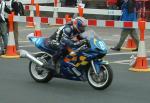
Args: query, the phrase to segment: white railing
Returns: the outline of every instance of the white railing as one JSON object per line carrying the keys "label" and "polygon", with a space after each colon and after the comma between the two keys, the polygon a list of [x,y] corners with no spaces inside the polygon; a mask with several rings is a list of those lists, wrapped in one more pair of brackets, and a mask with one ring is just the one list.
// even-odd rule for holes
{"label": "white railing", "polygon": [[[88,14],[103,15],[115,15],[118,16],[116,15],[120,16],[122,14],[121,10],[115,10],[101,9],[94,9],[84,8],[84,14]],[[40,11],[45,11],[56,12],[60,13],[58,12],[72,13],[78,13],[78,8],[66,7],[59,7],[45,6],[40,6]],[[25,8],[29,8],[29,10],[36,10],[36,7],[31,5],[29,5],[27,6],[26,4]]]}

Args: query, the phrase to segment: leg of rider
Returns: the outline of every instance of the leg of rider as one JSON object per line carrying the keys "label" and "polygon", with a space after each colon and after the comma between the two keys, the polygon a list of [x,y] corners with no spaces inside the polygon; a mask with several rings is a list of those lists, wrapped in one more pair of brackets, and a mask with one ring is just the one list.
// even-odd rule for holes
{"label": "leg of rider", "polygon": [[60,46],[58,50],[57,48],[57,50],[53,56],[52,59],[51,67],[54,68],[56,67],[56,64],[57,62],[60,58],[63,53],[63,51],[64,51],[62,46]]}
{"label": "leg of rider", "polygon": [[57,52],[53,55],[52,60],[52,64],[55,65],[59,59],[62,53],[62,52],[63,51],[60,50],[56,51]]}

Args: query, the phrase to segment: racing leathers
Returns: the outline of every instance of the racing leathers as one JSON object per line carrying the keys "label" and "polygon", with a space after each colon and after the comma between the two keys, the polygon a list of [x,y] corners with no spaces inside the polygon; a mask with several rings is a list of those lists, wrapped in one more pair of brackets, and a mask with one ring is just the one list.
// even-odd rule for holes
{"label": "racing leathers", "polygon": [[[74,30],[74,28],[71,22],[67,24],[63,26],[62,26],[49,38],[51,46],[52,47],[56,50],[56,51],[53,56],[53,62],[51,67],[54,68],[55,68],[55,65],[57,61],[62,56],[66,50],[66,47],[75,48],[83,44],[84,40],[83,42],[82,37],[80,37],[80,34],[75,28]],[[73,64],[72,66],[73,70],[72,70],[77,76],[81,76],[78,74],[77,75],[77,71],[76,68],[74,68]],[[78,37],[77,36],[81,38],[80,39],[82,40],[73,40],[74,37]]]}

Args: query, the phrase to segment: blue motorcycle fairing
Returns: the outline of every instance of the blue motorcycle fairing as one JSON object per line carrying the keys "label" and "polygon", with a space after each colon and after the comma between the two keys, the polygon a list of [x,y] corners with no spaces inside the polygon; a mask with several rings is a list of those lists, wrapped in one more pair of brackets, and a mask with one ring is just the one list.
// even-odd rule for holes
{"label": "blue motorcycle fairing", "polygon": [[105,43],[101,40],[93,38],[91,38],[90,41],[91,50],[101,52],[99,53],[106,54],[107,52],[107,47]]}
{"label": "blue motorcycle fairing", "polygon": [[[104,46],[106,46],[104,42],[99,40],[97,40],[93,38],[91,38],[89,42],[91,47],[92,48],[88,48],[88,50],[82,51],[77,53],[77,55],[78,57],[83,56],[87,57],[85,58],[87,59],[85,60],[90,62],[92,60],[94,60],[94,66],[95,64],[96,72],[99,73],[100,72],[100,68],[103,63],[100,63],[103,61],[95,60],[94,59],[98,57],[99,57],[100,54],[102,58],[107,52],[107,48]],[[72,71],[68,68],[69,66],[69,64],[64,62],[65,63],[62,63],[64,69],[62,69],[62,72],[66,75],[71,75],[67,73],[71,72]],[[76,50],[75,47],[74,50]],[[71,66],[70,68],[72,68]],[[79,67],[78,69],[80,69]],[[68,57],[69,59],[69,56]],[[82,71],[81,72],[82,74]]]}
{"label": "blue motorcycle fairing", "polygon": [[29,39],[33,44],[34,42],[34,45],[42,51],[44,51],[51,54],[51,55],[55,53],[55,51],[49,47],[48,47],[45,45],[46,39],[45,37],[29,37]]}
{"label": "blue motorcycle fairing", "polygon": [[98,34],[97,34],[92,30],[87,30],[89,31],[84,31],[86,32],[82,33],[82,37],[87,39],[89,42],[91,47],[90,48],[94,51],[98,51],[103,54],[106,54],[108,49],[104,41],[99,37],[98,38]]}
{"label": "blue motorcycle fairing", "polygon": [[[61,78],[72,80],[79,81],[81,81],[81,78],[75,76],[73,72],[68,65],[68,63],[64,62],[62,58],[59,62],[60,62],[61,66],[60,65],[61,70],[60,68],[61,75],[60,73]],[[81,70],[78,71],[83,72]]]}

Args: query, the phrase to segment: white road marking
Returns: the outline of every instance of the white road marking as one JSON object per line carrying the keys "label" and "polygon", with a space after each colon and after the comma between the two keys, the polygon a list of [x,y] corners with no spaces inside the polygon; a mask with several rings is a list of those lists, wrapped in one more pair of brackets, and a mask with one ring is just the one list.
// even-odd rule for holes
{"label": "white road marking", "polygon": [[[118,61],[109,62],[111,63],[124,64],[129,64],[130,60],[116,60]],[[150,58],[147,58],[147,60],[150,60]]]}
{"label": "white road marking", "polygon": [[26,45],[24,46],[18,46],[22,48],[30,47],[34,47],[34,45]]}
{"label": "white road marking", "polygon": [[[106,54],[111,56],[114,55],[118,55],[131,54],[137,54],[137,52],[133,52],[129,51],[131,52],[126,52],[116,53],[112,53]],[[148,54],[150,51],[146,51]]]}
{"label": "white road marking", "polygon": [[18,41],[21,43],[29,43],[31,41]]}

